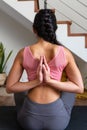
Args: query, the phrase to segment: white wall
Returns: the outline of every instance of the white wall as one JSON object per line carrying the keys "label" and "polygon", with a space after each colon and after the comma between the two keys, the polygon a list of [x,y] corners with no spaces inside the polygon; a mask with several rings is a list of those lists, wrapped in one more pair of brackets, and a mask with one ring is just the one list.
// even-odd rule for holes
{"label": "white wall", "polygon": [[31,44],[36,41],[35,35],[27,29],[25,28],[16,21],[6,14],[0,10],[0,41],[2,41],[6,49],[6,54],[11,50],[13,50],[13,52],[10,59],[9,59],[6,70],[7,73],[7,75],[12,65],[14,59],[19,49],[21,49],[23,47],[29,45],[27,44]]}
{"label": "white wall", "polygon": [[[26,18],[32,22],[34,18],[35,14],[34,9],[34,0],[27,1],[23,2],[25,1],[11,0],[3,0],[3,2],[7,3],[9,5],[13,8],[18,12],[20,13]],[[31,15],[28,14],[32,13],[31,14]]]}

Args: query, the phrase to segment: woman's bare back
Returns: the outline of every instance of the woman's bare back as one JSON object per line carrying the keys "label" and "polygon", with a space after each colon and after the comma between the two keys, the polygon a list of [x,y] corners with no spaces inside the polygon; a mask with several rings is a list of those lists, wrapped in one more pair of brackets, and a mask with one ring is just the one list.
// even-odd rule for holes
{"label": "woman's bare back", "polygon": [[[45,103],[49,103],[54,101],[60,97],[60,93],[59,91],[44,83],[42,83],[42,84],[30,90],[29,89],[28,97],[35,102],[41,103],[41,104]],[[43,48],[40,43],[40,47],[39,44],[35,44],[31,46],[30,47],[30,48],[33,58],[40,60],[40,56],[45,56],[48,64],[55,56],[58,50],[58,45],[48,44],[48,47],[46,43]]]}

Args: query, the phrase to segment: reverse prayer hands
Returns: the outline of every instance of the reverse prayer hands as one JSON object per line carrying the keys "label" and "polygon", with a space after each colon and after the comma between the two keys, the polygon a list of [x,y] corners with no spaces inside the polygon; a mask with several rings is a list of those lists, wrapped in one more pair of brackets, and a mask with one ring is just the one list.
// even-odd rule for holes
{"label": "reverse prayer hands", "polygon": [[41,83],[45,82],[46,83],[49,81],[50,77],[50,69],[47,63],[45,56],[41,56],[40,58],[40,62],[37,70],[37,75],[38,79],[40,82]]}

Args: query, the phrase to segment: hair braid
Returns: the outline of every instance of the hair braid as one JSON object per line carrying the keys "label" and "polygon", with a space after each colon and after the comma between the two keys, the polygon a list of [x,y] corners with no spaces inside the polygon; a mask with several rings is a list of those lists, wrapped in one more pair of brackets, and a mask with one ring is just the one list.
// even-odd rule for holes
{"label": "hair braid", "polygon": [[48,9],[43,9],[39,11],[36,15],[34,20],[33,27],[36,31],[38,36],[43,38],[45,40],[54,44],[59,44],[59,43],[56,39],[56,33],[55,33],[57,28],[56,19],[56,18],[52,10]]}

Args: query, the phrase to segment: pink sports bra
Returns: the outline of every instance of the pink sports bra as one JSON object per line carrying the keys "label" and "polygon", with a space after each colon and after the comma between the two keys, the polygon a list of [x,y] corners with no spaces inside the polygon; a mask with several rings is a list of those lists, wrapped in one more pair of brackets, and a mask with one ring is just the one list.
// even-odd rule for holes
{"label": "pink sports bra", "polygon": [[[49,63],[48,61],[48,65],[50,68],[50,72],[51,78],[57,80],[61,80],[62,73],[66,65],[66,59],[64,49],[62,46],[58,46],[58,50],[56,54],[52,59],[52,61],[51,59]],[[23,59],[23,66],[27,73],[28,79],[30,81],[36,79],[37,73],[37,68],[39,64],[39,60],[34,58],[34,57],[29,47],[30,46],[28,46],[24,48]]]}

